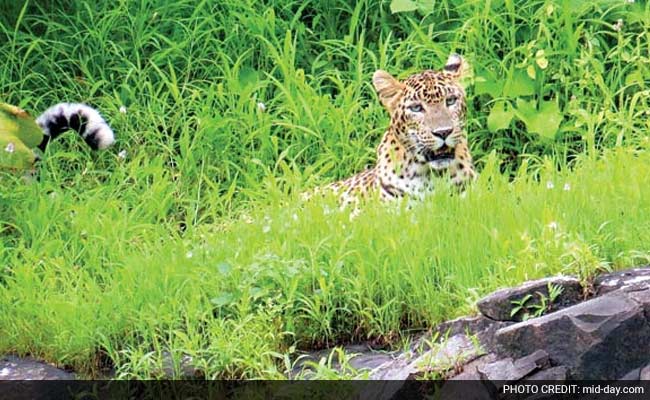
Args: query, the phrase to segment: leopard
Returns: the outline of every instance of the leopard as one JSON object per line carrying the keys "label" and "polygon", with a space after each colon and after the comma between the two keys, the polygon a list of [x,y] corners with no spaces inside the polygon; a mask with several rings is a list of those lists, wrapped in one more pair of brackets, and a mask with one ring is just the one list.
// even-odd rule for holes
{"label": "leopard", "polygon": [[453,185],[462,188],[477,177],[465,129],[466,109],[466,93],[460,82],[467,62],[459,55],[452,52],[442,70],[426,70],[412,75],[403,80],[398,80],[389,73],[380,69],[373,73],[372,82],[381,103],[390,116],[390,122],[376,150],[376,162],[374,166],[348,178],[327,185],[324,190],[336,192],[343,206],[353,203],[358,206],[359,200],[378,192],[380,200],[386,201],[405,198],[420,200],[435,190],[434,177],[448,177]]}

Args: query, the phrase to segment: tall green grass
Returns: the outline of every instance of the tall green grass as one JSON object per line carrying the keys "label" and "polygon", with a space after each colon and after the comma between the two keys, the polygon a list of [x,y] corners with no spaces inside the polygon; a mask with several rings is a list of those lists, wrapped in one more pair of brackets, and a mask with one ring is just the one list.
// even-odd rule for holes
{"label": "tall green grass", "polygon": [[[348,211],[340,211],[332,200],[302,204],[290,200],[272,201],[251,211],[252,224],[237,220],[229,224],[192,226],[181,236],[171,233],[169,225],[152,223],[154,206],[127,209],[124,204],[132,189],[120,190],[116,176],[91,191],[56,190],[38,185],[19,187],[14,195],[24,197],[23,203],[10,205],[10,212],[26,215],[13,218],[12,228],[20,239],[13,247],[5,241],[2,254],[4,262],[0,349],[33,354],[92,372],[102,353],[115,363],[120,377],[144,377],[159,374],[167,351],[179,361],[186,353],[196,358],[208,377],[279,377],[282,371],[281,355],[291,353],[291,347],[327,346],[351,340],[382,339],[389,343],[410,330],[425,329],[436,322],[472,311],[474,301],[494,288],[557,273],[577,274],[586,281],[598,271],[648,261],[650,250],[643,236],[650,227],[650,170],[648,153],[621,150],[606,153],[602,159],[582,158],[573,170],[556,171],[551,162],[540,169],[538,179],[522,171],[512,183],[500,173],[496,159],[490,157],[479,180],[463,195],[451,192],[441,183],[441,190],[422,204],[382,206],[372,202],[351,222]],[[152,194],[161,199],[174,188],[173,176],[154,176],[150,180]]]}
{"label": "tall green grass", "polygon": [[[158,377],[170,356],[179,368],[183,355],[191,355],[207,377],[280,377],[288,371],[296,348],[320,347],[366,339],[387,343],[448,318],[472,311],[475,299],[497,287],[560,272],[579,274],[586,282],[598,270],[647,262],[649,250],[642,238],[648,227],[648,50],[648,5],[621,1],[446,1],[411,12],[391,14],[389,2],[371,1],[236,1],[86,1],[0,2],[0,99],[37,113],[57,101],[86,101],[98,107],[119,135],[115,148],[93,154],[72,134],[50,145],[33,183],[3,175],[0,209],[0,352],[28,353],[93,375],[105,364],[114,365],[119,377]],[[403,77],[422,68],[440,67],[450,51],[459,51],[470,61],[468,130],[481,175],[463,196],[444,186],[423,204],[382,206],[371,202],[354,221],[330,199],[301,204],[295,198],[299,191],[357,172],[374,161],[374,148],[389,120],[370,88],[370,75],[379,67]],[[542,135],[533,131],[521,103],[541,108],[552,101],[561,115],[558,133]],[[519,113],[498,130],[488,120],[498,103]],[[545,67],[536,54],[544,49]]]}

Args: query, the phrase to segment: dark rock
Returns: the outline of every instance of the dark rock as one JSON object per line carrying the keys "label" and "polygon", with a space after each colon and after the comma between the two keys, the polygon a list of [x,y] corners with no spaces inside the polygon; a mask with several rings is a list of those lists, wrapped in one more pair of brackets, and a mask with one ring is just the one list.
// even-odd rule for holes
{"label": "dark rock", "polygon": [[448,371],[465,364],[475,359],[483,354],[482,350],[466,335],[455,335],[425,351],[420,353],[414,352],[403,353],[394,359],[378,367],[371,371],[370,376],[370,380],[404,380],[430,373],[445,375]]}
{"label": "dark rock", "polygon": [[494,353],[488,353],[464,365],[461,372],[449,379],[452,380],[460,380],[464,381],[471,380],[480,380],[481,377],[478,371],[478,368],[494,362],[498,359]]}
{"label": "dark rock", "polygon": [[496,336],[495,335],[497,331],[501,329],[511,325],[515,323],[510,321],[494,321],[489,327],[477,333],[476,335],[483,349],[489,352],[495,352],[497,348]]}
{"label": "dark rock", "polygon": [[638,381],[640,378],[640,374],[641,368],[637,368],[629,372],[617,380],[632,381]]}
{"label": "dark rock", "polygon": [[572,379],[617,379],[634,369],[646,365],[650,357],[650,322],[646,317],[650,307],[650,288],[636,288],[622,289],[551,314],[509,326],[500,330],[496,334],[499,352],[512,357],[519,357],[540,349],[546,350],[554,364],[568,366]]}
{"label": "dark rock", "polygon": [[547,352],[543,350],[538,350],[526,356],[519,359],[514,362],[515,367],[520,368],[545,368],[550,366],[549,356]]}
{"label": "dark rock", "polygon": [[643,381],[650,381],[650,364],[647,364],[647,365],[641,368],[640,370],[640,374],[639,379]]}
{"label": "dark rock", "polygon": [[200,376],[200,372],[194,365],[193,359],[190,355],[183,354],[176,364],[174,358],[171,353],[167,351],[163,351],[162,356],[162,370],[158,371],[158,375],[168,379],[177,378],[192,378]]}
{"label": "dark rock", "polygon": [[0,380],[75,380],[75,375],[49,364],[42,362],[31,357],[26,357],[22,358],[14,356],[5,356],[0,359]]}
{"label": "dark rock", "polygon": [[495,321],[484,316],[481,315],[472,317],[462,317],[449,321],[444,322],[438,325],[433,329],[431,334],[427,334],[415,341],[412,350],[423,349],[429,349],[431,343],[443,341],[450,337],[458,335],[475,336],[484,350],[491,352],[495,349],[496,343],[494,339],[494,333],[498,330],[515,322],[509,321]]}
{"label": "dark rock", "polygon": [[402,381],[408,379],[408,377],[418,372],[416,368],[412,365],[408,355],[402,354],[394,359],[381,365],[370,372],[370,380]]}
{"label": "dark rock", "polygon": [[594,290],[596,295],[602,295],[616,290],[633,286],[646,285],[650,283],[650,267],[638,268],[603,274],[595,278],[593,285],[594,285]]}
{"label": "dark rock", "polygon": [[360,370],[366,369],[367,370],[371,370],[392,361],[394,358],[391,354],[383,352],[367,352],[354,357],[349,360],[350,366],[355,369]]}
{"label": "dark rock", "polygon": [[473,341],[467,335],[459,334],[449,338],[443,342],[423,353],[413,361],[409,365],[408,369],[417,372],[411,373],[411,377],[428,372],[432,372],[441,376],[446,375],[446,373],[472,361],[484,354],[483,350]]}
{"label": "dark rock", "polygon": [[489,364],[484,365],[477,368],[478,374],[482,379],[490,381],[498,381],[498,385],[509,382],[518,381],[536,371],[549,366],[549,358],[547,353],[542,350],[537,350],[531,354],[514,361],[510,358],[502,359]]}
{"label": "dark rock", "polygon": [[[477,304],[479,311],[485,316],[493,320],[500,321],[521,321],[527,312],[530,314],[535,308],[541,304],[542,297],[548,298],[549,294],[549,285],[560,286],[563,290],[551,305],[553,311],[578,303],[582,298],[583,291],[578,279],[567,276],[556,276],[527,282],[520,286],[512,288],[507,288],[499,290],[481,299]],[[516,303],[521,301],[528,296],[531,297],[525,302],[525,306],[515,314],[511,315]]]}
{"label": "dark rock", "polygon": [[524,380],[531,380],[558,381],[564,381],[568,379],[568,368],[565,366],[557,366],[540,371],[533,374]]}

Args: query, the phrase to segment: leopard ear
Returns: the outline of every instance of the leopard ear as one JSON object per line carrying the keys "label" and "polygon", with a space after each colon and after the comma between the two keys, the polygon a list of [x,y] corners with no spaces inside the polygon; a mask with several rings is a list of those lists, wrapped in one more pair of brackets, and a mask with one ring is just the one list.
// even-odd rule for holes
{"label": "leopard ear", "polygon": [[373,84],[381,102],[388,111],[392,112],[402,93],[404,85],[387,72],[382,70],[377,70],[373,75]]}
{"label": "leopard ear", "polygon": [[444,72],[448,75],[455,79],[460,78],[463,72],[465,62],[461,56],[455,53],[451,53],[444,68]]}

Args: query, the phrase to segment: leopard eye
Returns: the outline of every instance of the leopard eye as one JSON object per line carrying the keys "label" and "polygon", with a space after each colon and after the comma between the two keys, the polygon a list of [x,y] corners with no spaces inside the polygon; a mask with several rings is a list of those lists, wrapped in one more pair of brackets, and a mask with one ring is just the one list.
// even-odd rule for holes
{"label": "leopard eye", "polygon": [[446,106],[449,107],[450,107],[456,104],[457,100],[458,100],[457,96],[450,96],[446,98]]}
{"label": "leopard eye", "polygon": [[419,113],[423,111],[424,109],[422,105],[423,104],[417,103],[413,104],[408,106],[408,110],[415,113]]}

